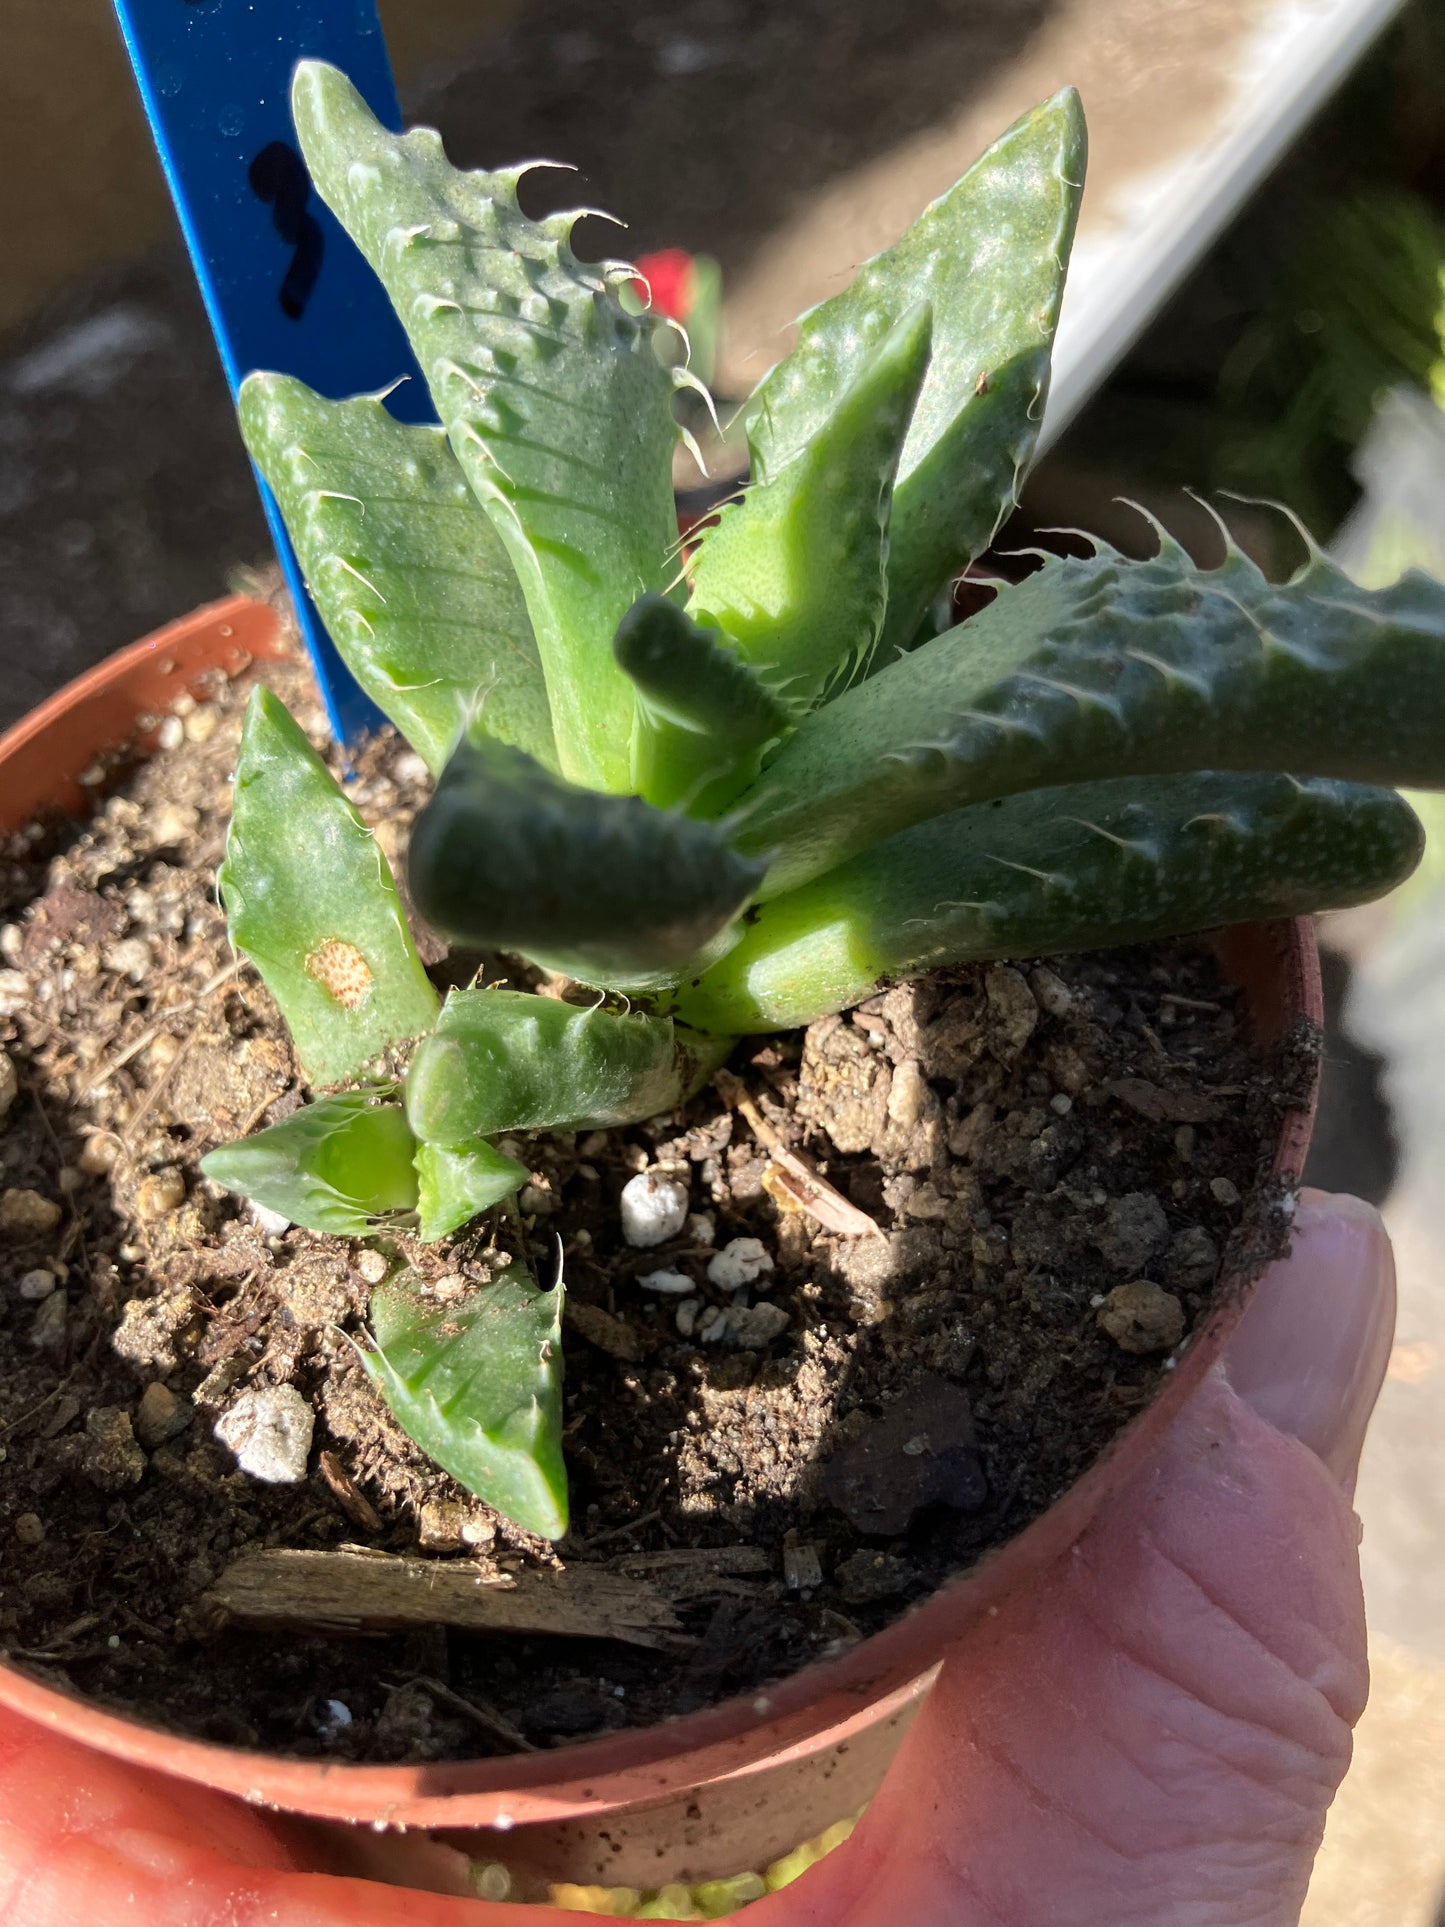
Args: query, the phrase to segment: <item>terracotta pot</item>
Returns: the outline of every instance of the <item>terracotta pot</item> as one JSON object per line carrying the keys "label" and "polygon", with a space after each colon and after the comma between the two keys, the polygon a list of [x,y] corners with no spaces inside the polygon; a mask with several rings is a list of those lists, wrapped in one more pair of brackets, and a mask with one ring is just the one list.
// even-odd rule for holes
{"label": "terracotta pot", "polygon": [[[503,1860],[537,1878],[643,1885],[719,1877],[766,1862],[861,1804],[873,1792],[947,1647],[973,1622],[1028,1585],[1081,1534],[1108,1493],[1146,1459],[1218,1355],[1255,1278],[1235,1276],[1158,1396],[1047,1514],[889,1628],[771,1688],[662,1725],[533,1755],[409,1766],[349,1765],[270,1756],[193,1740],[139,1724],[0,1666],[0,1703],[106,1753],[313,1819],[432,1830],[478,1858]],[[239,673],[251,659],[287,654],[274,613],[264,606],[238,599],[211,606],[133,646],[70,685],[0,739],[0,828],[17,828],[50,804],[73,810],[84,804],[81,776],[98,755],[123,743],[208,672]],[[1217,939],[1224,970],[1245,991],[1261,1038],[1277,1038],[1300,1014],[1322,1020],[1318,959],[1309,923],[1240,926]],[[1303,1171],[1313,1110],[1285,1114],[1272,1162],[1275,1175],[1294,1179]],[[447,1883],[417,1860],[417,1884]]]}

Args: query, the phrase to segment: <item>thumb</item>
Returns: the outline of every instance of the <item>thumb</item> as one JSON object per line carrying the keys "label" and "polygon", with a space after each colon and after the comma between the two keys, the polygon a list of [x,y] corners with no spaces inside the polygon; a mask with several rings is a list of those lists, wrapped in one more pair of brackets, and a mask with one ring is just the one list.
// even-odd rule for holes
{"label": "thumb", "polygon": [[789,1891],[788,1927],[984,1927],[1288,1927],[1297,1920],[1329,1803],[1345,1771],[1367,1683],[1356,1521],[1346,1499],[1388,1352],[1394,1312],[1393,1261],[1377,1214],[1353,1198],[1302,1200],[1290,1255],[1267,1272],[1228,1349],[1150,1464],[1116,1494],[1092,1527],[1035,1589],[964,1635],[855,1839]]}

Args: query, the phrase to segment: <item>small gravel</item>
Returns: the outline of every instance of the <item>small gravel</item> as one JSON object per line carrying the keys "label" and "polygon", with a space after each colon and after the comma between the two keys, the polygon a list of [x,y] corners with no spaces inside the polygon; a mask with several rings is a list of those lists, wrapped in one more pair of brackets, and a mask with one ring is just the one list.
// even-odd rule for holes
{"label": "small gravel", "polygon": [[136,1216],[144,1222],[153,1222],[172,1214],[185,1202],[186,1190],[184,1177],[179,1170],[171,1167],[153,1173],[144,1179],[137,1188],[135,1203]]}
{"label": "small gravel", "polygon": [[46,1357],[59,1358],[64,1354],[67,1336],[68,1318],[68,1304],[64,1293],[53,1292],[42,1300],[31,1324],[28,1341],[35,1351]]}
{"label": "small gravel", "polygon": [[305,1478],[315,1419],[310,1405],[291,1384],[245,1392],[214,1426],[215,1436],[231,1449],[241,1470],[257,1480],[272,1484],[296,1484]]}
{"label": "small gravel", "polygon": [[640,1287],[645,1290],[666,1295],[686,1296],[694,1291],[694,1281],[684,1273],[674,1270],[660,1270],[640,1275],[637,1281]]}
{"label": "small gravel", "polygon": [[1097,1315],[1099,1326],[1121,1349],[1133,1355],[1144,1356],[1171,1350],[1181,1341],[1185,1328],[1184,1307],[1176,1296],[1150,1280],[1137,1280],[1116,1287],[1108,1293]]}
{"label": "small gravel", "polygon": [[134,1422],[136,1436],[147,1450],[153,1450],[185,1430],[191,1421],[192,1408],[161,1382],[157,1381],[147,1386],[139,1402]]}
{"label": "small gravel", "polygon": [[12,1188],[0,1193],[0,1232],[19,1238],[40,1236],[54,1230],[62,1216],[60,1205],[32,1189]]}
{"label": "small gravel", "polygon": [[774,1268],[772,1256],[760,1240],[750,1237],[734,1238],[708,1262],[707,1275],[710,1282],[724,1290],[733,1290],[751,1284]]}
{"label": "small gravel", "polygon": [[685,1227],[689,1211],[690,1194],[687,1184],[677,1178],[655,1170],[646,1170],[629,1179],[622,1189],[619,1202],[623,1235],[628,1244],[636,1248],[648,1248],[659,1245],[677,1236]]}

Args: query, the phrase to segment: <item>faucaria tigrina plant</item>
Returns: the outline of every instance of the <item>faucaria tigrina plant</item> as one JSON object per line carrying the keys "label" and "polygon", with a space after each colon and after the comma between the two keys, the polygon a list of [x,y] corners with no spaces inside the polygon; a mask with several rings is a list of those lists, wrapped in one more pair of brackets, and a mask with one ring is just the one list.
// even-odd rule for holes
{"label": "faucaria tigrina plant", "polygon": [[[1315,551],[1292,582],[1271,585],[1232,543],[1221,567],[1202,571],[1162,531],[1152,559],[1050,557],[964,624],[938,631],[939,594],[990,542],[1015,500],[1036,436],[1085,162],[1082,110],[1067,90],[1026,116],[844,291],[803,318],[796,345],[745,404],[752,480],[683,554],[670,489],[678,356],[655,352],[661,318],[618,299],[626,264],[583,265],[568,246],[575,214],[531,220],[517,206],[520,171],[456,173],[430,130],[390,135],[335,70],[306,62],[294,80],[294,115],[313,180],[386,285],[429,382],[440,425],[402,426],[375,396],[334,403],[279,375],[252,375],[240,399],[246,443],[279,498],[316,599],[351,670],[436,774],[409,853],[409,887],[423,915],[455,941],[519,953],[599,991],[594,1009],[500,988],[432,991],[380,849],[283,706],[259,689],[247,716],[222,888],[234,938],[274,992],[312,1085],[349,1087],[207,1160],[210,1173],[303,1224],[347,1233],[402,1220],[440,1238],[519,1187],[527,1173],[489,1141],[508,1130],[610,1126],[665,1112],[721,1062],[731,1036],[804,1024],[893,980],[956,961],[1049,953],[1351,903],[1388,889],[1417,861],[1417,821],[1387,783],[1433,784],[1445,776],[1445,591],[1418,576],[1366,594]],[[442,1308],[394,1279],[376,1295],[370,1366],[399,1421],[442,1465],[528,1528],[556,1537],[567,1525],[559,1397],[561,1286],[540,1292],[514,1267],[502,1282]]]}

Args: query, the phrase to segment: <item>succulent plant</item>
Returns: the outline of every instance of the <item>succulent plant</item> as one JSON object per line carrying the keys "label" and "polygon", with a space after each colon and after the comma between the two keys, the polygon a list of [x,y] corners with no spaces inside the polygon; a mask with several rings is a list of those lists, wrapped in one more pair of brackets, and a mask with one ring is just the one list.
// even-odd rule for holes
{"label": "succulent plant", "polygon": [[[963,625],[937,618],[950,579],[987,549],[1014,503],[1035,442],[1084,168],[1084,120],[1071,90],[1025,116],[844,291],[802,318],[797,343],[744,405],[752,480],[706,529],[679,544],[673,509],[674,389],[693,380],[656,312],[637,312],[626,263],[581,264],[568,245],[575,213],[532,220],[518,206],[520,170],[456,173],[431,130],[387,133],[339,72],[308,61],[295,74],[294,117],[313,180],[386,285],[429,382],[440,425],[401,425],[375,396],[333,403],[276,374],[249,377],[239,405],[247,446],[279,498],[316,599],[350,668],[437,777],[409,846],[409,890],[426,919],[460,945],[513,951],[596,990],[594,1007],[477,986],[437,999],[419,963],[384,856],[302,732],[264,689],[248,710],[222,887],[234,937],[273,991],[312,1084],[347,1088],[206,1163],[210,1173],[305,1225],[350,1231],[407,1221],[440,1238],[520,1186],[527,1173],[490,1141],[506,1131],[622,1125],[671,1109],[719,1065],[734,1035],[804,1024],[897,979],[961,960],[1029,956],[1348,904],[1387,890],[1418,860],[1419,824],[1389,784],[1445,779],[1445,592],[1419,575],[1367,594],[1315,552],[1292,582],[1271,584],[1230,541],[1222,567],[1201,570],[1161,529],[1153,558],[1050,556]],[[543,1294],[512,1270],[461,1311],[430,1306],[413,1278],[390,1279],[373,1302],[373,1372],[401,1425],[455,1475],[533,1531],[565,1530],[557,1332],[562,1286]]]}

